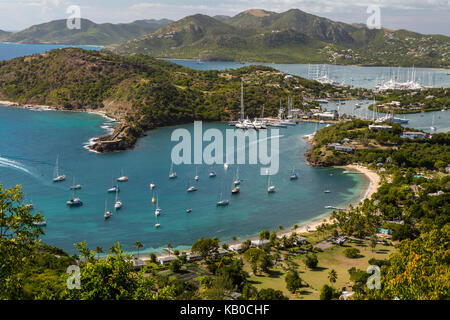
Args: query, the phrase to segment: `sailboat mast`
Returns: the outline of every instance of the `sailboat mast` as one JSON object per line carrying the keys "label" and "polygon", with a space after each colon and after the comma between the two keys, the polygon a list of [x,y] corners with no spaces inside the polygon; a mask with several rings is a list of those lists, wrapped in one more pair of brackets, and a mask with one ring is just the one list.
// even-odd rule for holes
{"label": "sailboat mast", "polygon": [[243,81],[241,81],[241,121],[245,120],[244,119],[244,103],[243,86]]}

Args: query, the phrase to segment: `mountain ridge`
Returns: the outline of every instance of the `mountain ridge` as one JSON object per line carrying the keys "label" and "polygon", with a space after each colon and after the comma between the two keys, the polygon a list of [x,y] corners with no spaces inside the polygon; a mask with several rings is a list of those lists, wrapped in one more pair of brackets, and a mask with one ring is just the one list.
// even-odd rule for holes
{"label": "mountain ridge", "polygon": [[156,57],[193,59],[199,57],[206,60],[225,60],[285,63],[329,63],[377,66],[386,65],[428,67],[449,67],[450,57],[446,54],[450,49],[450,37],[442,35],[424,35],[410,31],[382,29],[369,29],[365,26],[338,22],[294,9],[279,13],[256,9],[252,9],[240,13],[228,19],[218,19],[200,14],[189,16],[167,25],[150,34],[107,48],[115,53],[128,55],[138,53],[149,54]]}

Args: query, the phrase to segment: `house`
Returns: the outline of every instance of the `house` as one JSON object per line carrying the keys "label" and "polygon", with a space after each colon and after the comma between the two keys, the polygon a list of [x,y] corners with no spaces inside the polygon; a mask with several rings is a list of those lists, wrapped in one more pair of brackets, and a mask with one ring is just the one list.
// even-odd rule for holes
{"label": "house", "polygon": [[386,125],[369,125],[369,130],[373,131],[382,130],[388,130],[392,129],[392,126]]}
{"label": "house", "polygon": [[448,164],[445,169],[446,174],[447,173],[450,173],[450,164]]}
{"label": "house", "polygon": [[340,146],[335,146],[335,150],[337,151],[350,152],[354,152],[355,150],[355,148],[347,146],[339,145]]}
{"label": "house", "polygon": [[231,246],[230,244],[229,249],[234,252],[238,252],[242,251],[242,244],[240,243],[232,245]]}
{"label": "house", "polygon": [[169,263],[171,263],[173,261],[178,259],[175,255],[172,255],[168,256],[163,256],[157,257],[158,262],[162,265]]}
{"label": "house", "polygon": [[327,111],[326,112],[318,113],[314,113],[313,116],[314,117],[320,120],[334,120],[338,117],[337,112],[333,112]]}
{"label": "house", "polygon": [[441,190],[438,191],[434,193],[429,193],[428,196],[439,196],[444,194],[446,193]]}
{"label": "house", "polygon": [[352,295],[356,292],[353,292],[343,291],[340,297],[338,298],[341,300],[346,300],[351,297],[352,297]]}
{"label": "house", "polygon": [[270,241],[266,239],[262,240],[253,240],[251,241],[251,245],[255,247],[259,247],[265,244],[271,243],[270,242]]}
{"label": "house", "polygon": [[418,138],[422,139],[424,138],[428,138],[428,135],[426,133],[422,132],[403,132],[400,136],[400,138],[414,139]]}

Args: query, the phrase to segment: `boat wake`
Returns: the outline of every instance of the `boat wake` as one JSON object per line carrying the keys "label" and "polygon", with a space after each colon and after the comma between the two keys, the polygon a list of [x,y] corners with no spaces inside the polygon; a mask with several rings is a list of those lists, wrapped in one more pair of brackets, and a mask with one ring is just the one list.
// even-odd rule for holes
{"label": "boat wake", "polygon": [[37,178],[37,175],[32,172],[22,164],[19,162],[5,158],[0,156],[0,167],[6,167],[21,171],[26,173],[36,178]]}

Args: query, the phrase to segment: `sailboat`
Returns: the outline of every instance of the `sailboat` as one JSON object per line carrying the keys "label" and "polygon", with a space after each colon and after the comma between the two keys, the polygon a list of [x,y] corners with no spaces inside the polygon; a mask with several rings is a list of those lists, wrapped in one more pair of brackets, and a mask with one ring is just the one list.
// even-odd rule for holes
{"label": "sailboat", "polygon": [[327,188],[329,187],[325,187],[324,193],[331,193],[331,191]]}
{"label": "sailboat", "polygon": [[174,172],[173,162],[172,161],[169,175],[169,179],[175,179],[177,176],[176,172]]}
{"label": "sailboat", "polygon": [[437,129],[434,124],[435,120],[435,113],[433,113],[432,124],[430,128],[432,131],[436,131]]}
{"label": "sailboat", "polygon": [[162,209],[159,208],[159,198],[157,194],[156,206],[155,215],[155,216],[159,216],[161,213]]}
{"label": "sailboat", "polygon": [[240,185],[241,182],[239,178],[239,167],[237,167],[236,172],[235,180],[233,182],[235,186],[236,186]]}
{"label": "sailboat", "polygon": [[292,171],[290,178],[290,180],[294,180],[298,179],[299,176],[298,175],[295,171],[295,168],[293,168]]}
{"label": "sailboat", "polygon": [[271,182],[270,175],[268,175],[268,185],[267,189],[268,193],[274,193],[275,191],[275,186],[270,184],[272,183]]}
{"label": "sailboat", "polygon": [[122,205],[122,203],[118,196],[118,189],[116,192],[115,204],[114,206],[115,210],[121,209]]}
{"label": "sailboat", "polygon": [[198,181],[199,179],[198,173],[198,169],[196,166],[196,174],[194,178],[195,181]]}
{"label": "sailboat", "polygon": [[240,186],[234,184],[234,183],[233,181],[231,193],[234,194],[238,194],[240,191]]}
{"label": "sailboat", "polygon": [[104,219],[106,220],[110,218],[111,214],[111,212],[107,210],[107,200],[105,200],[105,206]]}
{"label": "sailboat", "polygon": [[158,220],[158,218],[156,215],[156,219],[155,228],[159,228],[161,226]]}
{"label": "sailboat", "polygon": [[75,197],[75,192],[73,189],[72,194],[72,199],[67,201],[66,204],[71,207],[75,207],[82,206],[83,204],[83,203],[79,197]]}
{"label": "sailboat", "polygon": [[228,163],[224,163],[224,170],[227,170],[229,167]]}
{"label": "sailboat", "polygon": [[128,177],[123,174],[123,170],[120,172],[122,173],[121,177],[117,178],[117,181],[120,182],[126,182],[128,181]]}
{"label": "sailboat", "polygon": [[59,155],[58,157],[57,155],[55,168],[53,182],[61,182],[65,180],[66,178],[66,176],[64,175],[60,175],[59,170]]}
{"label": "sailboat", "polygon": [[213,169],[212,171],[212,167],[211,170],[209,173],[209,177],[211,178],[216,177],[216,173]]}
{"label": "sailboat", "polygon": [[215,204],[218,206],[225,206],[229,205],[229,200],[224,200],[222,196],[223,196],[223,195],[222,191],[220,194],[220,198],[218,202]]}
{"label": "sailboat", "polygon": [[[193,185],[192,185],[188,187],[187,192],[190,192],[197,191],[197,188]],[[189,181],[188,182],[189,184]]]}
{"label": "sailboat", "polygon": [[72,190],[78,190],[82,188],[80,184],[75,185],[75,180],[73,176],[73,180],[72,185],[70,188]]}
{"label": "sailboat", "polygon": [[156,186],[154,182],[150,183],[150,190],[153,190]]}

